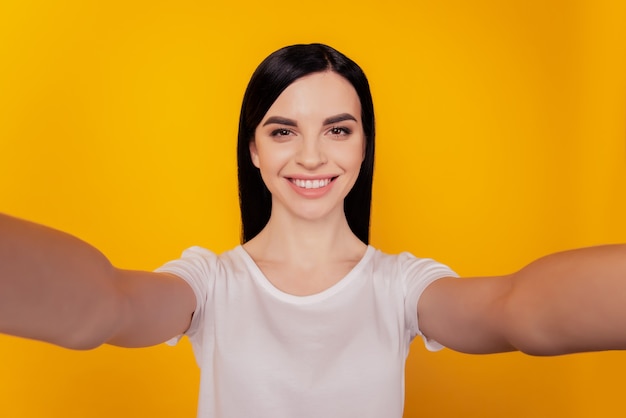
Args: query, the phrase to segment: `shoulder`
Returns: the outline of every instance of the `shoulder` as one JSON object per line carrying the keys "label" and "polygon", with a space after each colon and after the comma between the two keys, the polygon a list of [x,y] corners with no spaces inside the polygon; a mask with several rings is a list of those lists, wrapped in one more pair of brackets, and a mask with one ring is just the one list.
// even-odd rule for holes
{"label": "shoulder", "polygon": [[214,278],[225,275],[237,265],[238,261],[241,257],[239,253],[241,249],[240,245],[234,248],[221,254],[218,254],[206,248],[198,246],[193,246],[184,250],[178,259],[172,260],[159,267],[156,271],[174,274],[188,281],[193,280],[204,280]]}
{"label": "shoulder", "polygon": [[430,277],[434,276],[443,277],[456,276],[456,274],[446,265],[431,258],[419,257],[409,252],[402,252],[395,254],[386,253],[373,247],[372,263],[375,269],[396,276],[405,277],[421,277],[425,276]]}

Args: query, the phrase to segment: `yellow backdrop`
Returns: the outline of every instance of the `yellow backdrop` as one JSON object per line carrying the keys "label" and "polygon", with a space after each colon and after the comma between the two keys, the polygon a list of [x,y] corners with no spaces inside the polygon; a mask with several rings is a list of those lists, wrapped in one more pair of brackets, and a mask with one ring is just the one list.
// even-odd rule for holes
{"label": "yellow backdrop", "polygon": [[[449,0],[270,2],[244,1],[31,1],[5,0],[0,3],[0,210],[66,230],[94,244],[122,268],[153,269],[196,243],[220,252],[237,245],[239,233],[234,150],[240,100],[249,77],[260,60],[277,48],[295,42],[325,42],[343,51],[362,65],[371,80],[378,118],[378,148],[373,209],[372,244],[391,253],[406,250],[447,263],[463,275],[505,274],[546,253],[577,246],[626,241],[626,4],[620,0],[453,1]],[[90,352],[73,352],[44,344],[0,335],[0,417],[194,417],[197,397],[198,372],[188,344],[132,350],[104,347]],[[407,417],[624,417],[623,376],[626,369],[626,353],[585,354],[555,358],[534,358],[518,354],[471,356],[451,352],[429,353],[416,343],[407,365]]]}

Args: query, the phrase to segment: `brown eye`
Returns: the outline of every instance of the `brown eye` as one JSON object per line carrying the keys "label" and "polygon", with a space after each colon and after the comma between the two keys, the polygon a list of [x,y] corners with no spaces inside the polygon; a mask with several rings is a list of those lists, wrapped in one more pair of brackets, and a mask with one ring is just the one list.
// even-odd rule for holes
{"label": "brown eye", "polygon": [[273,137],[278,137],[287,136],[291,134],[291,131],[287,130],[289,129],[280,128],[272,131],[270,135]]}
{"label": "brown eye", "polygon": [[351,133],[350,129],[343,127],[332,127],[329,131],[330,134],[334,136],[345,136],[350,134]]}

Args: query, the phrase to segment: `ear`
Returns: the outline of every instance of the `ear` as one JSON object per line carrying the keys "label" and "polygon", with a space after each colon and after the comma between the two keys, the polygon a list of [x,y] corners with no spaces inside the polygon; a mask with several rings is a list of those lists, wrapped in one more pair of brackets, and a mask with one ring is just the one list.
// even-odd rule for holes
{"label": "ear", "polygon": [[249,142],[249,148],[252,162],[255,167],[260,168],[259,165],[259,159],[255,141],[254,139]]}
{"label": "ear", "polygon": [[367,141],[367,140],[364,136],[362,151],[362,160],[361,162],[363,163],[366,157]]}

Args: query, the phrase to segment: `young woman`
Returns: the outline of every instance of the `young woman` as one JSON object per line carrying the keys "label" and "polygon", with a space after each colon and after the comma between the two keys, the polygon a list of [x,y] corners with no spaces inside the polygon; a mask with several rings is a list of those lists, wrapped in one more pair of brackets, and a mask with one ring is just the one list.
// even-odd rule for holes
{"label": "young woman", "polygon": [[66,234],[4,215],[0,219],[0,332],[51,342],[68,348],[86,349],[108,344],[130,347],[147,346],[189,335],[202,370],[199,417],[401,417],[403,407],[404,363],[411,340],[420,335],[431,350],[443,346],[469,353],[489,353],[518,350],[537,355],[626,348],[626,246],[605,246],[571,251],[542,258],[517,273],[501,277],[458,279],[447,266],[408,254],[388,255],[369,246],[369,218],[374,155],[374,111],[366,77],[355,63],[329,46],[316,44],[288,46],[270,55],[256,70],[245,93],[240,120],[238,150],[240,198],[243,227],[243,244],[220,256],[197,246],[153,273],[115,269],[98,250]]}

